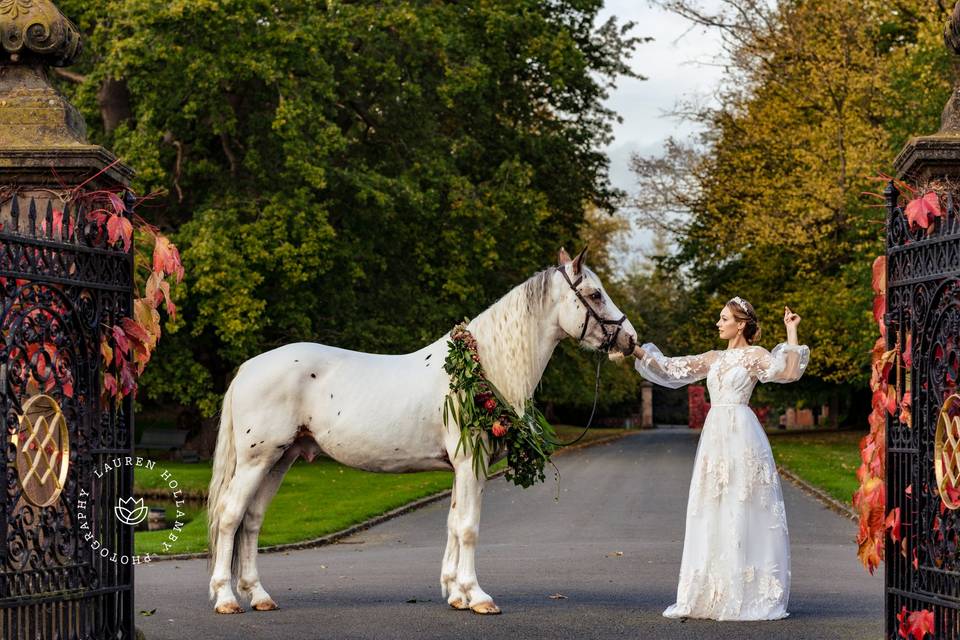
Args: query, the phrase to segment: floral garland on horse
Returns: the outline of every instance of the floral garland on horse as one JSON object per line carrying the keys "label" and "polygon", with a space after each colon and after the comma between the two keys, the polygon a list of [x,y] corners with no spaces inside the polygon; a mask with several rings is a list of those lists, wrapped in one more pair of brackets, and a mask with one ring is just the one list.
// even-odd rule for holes
{"label": "floral garland on horse", "polygon": [[450,392],[446,397],[444,407],[444,427],[448,426],[451,418],[461,431],[457,452],[463,450],[472,453],[474,470],[478,477],[488,473],[488,461],[500,456],[505,448],[507,460],[506,479],[525,488],[545,479],[544,468],[554,450],[555,432],[531,399],[527,400],[522,414],[518,414],[486,376],[480,361],[476,340],[467,328],[466,321],[455,327],[451,333],[444,369],[450,376]]}

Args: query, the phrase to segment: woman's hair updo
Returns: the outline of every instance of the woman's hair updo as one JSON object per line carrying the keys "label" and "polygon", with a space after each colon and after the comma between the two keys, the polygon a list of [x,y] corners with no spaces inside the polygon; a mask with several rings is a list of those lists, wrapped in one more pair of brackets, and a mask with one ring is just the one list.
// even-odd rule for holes
{"label": "woman's hair updo", "polygon": [[730,300],[727,305],[737,322],[745,322],[743,333],[744,337],[749,344],[753,344],[755,341],[760,339],[761,333],[760,324],[756,313],[752,305],[738,296]]}

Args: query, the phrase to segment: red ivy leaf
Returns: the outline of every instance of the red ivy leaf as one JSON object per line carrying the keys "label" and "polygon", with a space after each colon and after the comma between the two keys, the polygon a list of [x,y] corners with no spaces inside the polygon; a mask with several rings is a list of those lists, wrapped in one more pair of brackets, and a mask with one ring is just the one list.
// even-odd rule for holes
{"label": "red ivy leaf", "polygon": [[898,420],[902,423],[912,427],[911,396],[911,391],[906,391],[900,403],[901,412]]}
{"label": "red ivy leaf", "polygon": [[170,287],[169,282],[165,281],[163,272],[155,271],[150,275],[146,284],[146,295],[145,297],[155,309],[161,301],[165,303],[165,307],[171,318],[176,318],[176,307],[172,301],[170,294]]}
{"label": "red ivy leaf", "polygon": [[164,236],[158,234],[156,238],[153,257],[153,268],[154,272],[161,272],[167,275],[176,275],[178,283],[182,281],[184,274],[184,270],[181,261],[178,249]]}
{"label": "red ivy leaf", "polygon": [[103,385],[104,389],[111,395],[116,395],[117,391],[117,382],[115,377],[109,373],[104,374]]}
{"label": "red ivy leaf", "polygon": [[133,369],[128,360],[120,369],[120,390],[124,397],[136,389],[136,381]]}
{"label": "red ivy leaf", "polygon": [[885,294],[886,286],[886,255],[881,255],[876,258],[872,267],[872,286],[875,294],[880,295]]}
{"label": "red ivy leaf", "polygon": [[111,244],[115,244],[118,240],[123,239],[124,251],[129,251],[132,244],[132,238],[133,230],[132,223],[125,217],[121,215],[114,215],[109,217],[107,222],[108,240]]}
{"label": "red ivy leaf", "polygon": [[867,538],[859,544],[858,556],[863,564],[868,570],[871,575],[878,566],[882,558],[878,551],[878,546],[872,538]]}
{"label": "red ivy leaf", "polygon": [[131,318],[122,318],[121,323],[122,327],[128,339],[132,341],[135,350],[139,344],[149,346],[154,342],[152,337],[141,325]]}
{"label": "red ivy leaf", "polygon": [[898,634],[901,638],[916,640],[922,640],[927,634],[934,635],[935,631],[935,620],[932,612],[926,609],[915,611],[908,611],[904,605],[897,617],[899,623]]}
{"label": "red ivy leaf", "polygon": [[916,226],[926,229],[929,225],[932,218],[942,216],[942,211],[940,207],[938,196],[933,192],[928,192],[924,196],[913,199],[907,205],[905,213],[908,221],[911,227]]}
{"label": "red ivy leaf", "polygon": [[898,507],[891,510],[886,519],[885,525],[890,531],[890,536],[894,543],[898,542],[901,538],[901,533],[900,529],[901,525],[900,514],[900,508]]}
{"label": "red ivy leaf", "polygon": [[139,325],[150,335],[152,339],[150,345],[153,349],[161,334],[160,319],[159,312],[144,298],[134,300],[134,318]]}
{"label": "red ivy leaf", "polygon": [[116,353],[121,353],[125,354],[129,352],[130,346],[126,335],[122,327],[118,325],[114,325],[112,332],[115,344],[117,345]]}
{"label": "red ivy leaf", "polygon": [[890,385],[887,389],[886,401],[885,408],[891,416],[897,415],[898,405],[896,395],[896,389]]}
{"label": "red ivy leaf", "polygon": [[105,192],[107,198],[114,213],[121,216],[126,210],[125,205],[120,197],[117,193],[110,191]]}
{"label": "red ivy leaf", "polygon": [[107,367],[112,363],[113,359],[113,350],[110,346],[107,339],[104,338],[101,342],[101,354],[104,362]]}
{"label": "red ivy leaf", "polygon": [[886,309],[886,299],[885,295],[879,295],[874,297],[873,310],[873,314],[876,321],[883,327],[883,316]]}

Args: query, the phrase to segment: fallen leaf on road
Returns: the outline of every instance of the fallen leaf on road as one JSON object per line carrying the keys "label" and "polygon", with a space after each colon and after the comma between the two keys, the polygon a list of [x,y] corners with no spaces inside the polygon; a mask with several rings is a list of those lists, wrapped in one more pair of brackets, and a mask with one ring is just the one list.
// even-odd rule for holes
{"label": "fallen leaf on road", "polygon": [[547,597],[550,599],[558,600],[563,599],[568,599],[568,597],[564,595],[559,593],[556,593]]}
{"label": "fallen leaf on road", "polygon": [[606,557],[620,557],[624,555],[625,554],[621,551],[618,551],[607,554]]}
{"label": "fallen leaf on road", "polygon": [[142,610],[138,613],[143,616],[152,616],[157,610],[155,607],[154,609],[148,610]]}

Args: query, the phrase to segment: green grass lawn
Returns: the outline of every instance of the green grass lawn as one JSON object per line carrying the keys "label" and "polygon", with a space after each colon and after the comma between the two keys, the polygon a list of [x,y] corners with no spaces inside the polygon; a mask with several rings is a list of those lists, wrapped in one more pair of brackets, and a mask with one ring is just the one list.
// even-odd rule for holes
{"label": "green grass lawn", "polygon": [[[428,472],[408,474],[380,474],[361,471],[343,466],[325,457],[309,464],[299,460],[288,472],[278,493],[268,509],[260,538],[260,547],[306,540],[332,533],[418,499],[451,488],[452,472]],[[170,531],[138,531],[135,535],[135,549],[138,554],[188,553],[206,551],[206,521],[204,505],[193,501],[185,511],[183,528],[168,552],[161,547]],[[158,461],[154,470],[135,468],[135,492],[164,489],[166,482],[160,475],[165,468],[185,491],[196,494],[205,493],[211,474],[210,462],[194,464]],[[618,429],[591,429],[581,442],[588,442],[624,432]],[[580,434],[580,428],[557,426],[558,437],[567,441]],[[175,515],[172,504],[160,504],[155,500],[146,500],[147,505],[167,507],[167,521],[171,523]]]}
{"label": "green grass lawn", "polygon": [[776,462],[785,467],[806,481],[826,491],[829,495],[846,504],[851,504],[853,493],[859,485],[855,475],[860,463],[859,441],[865,434],[858,431],[848,432],[810,433],[770,433],[769,438]]}

